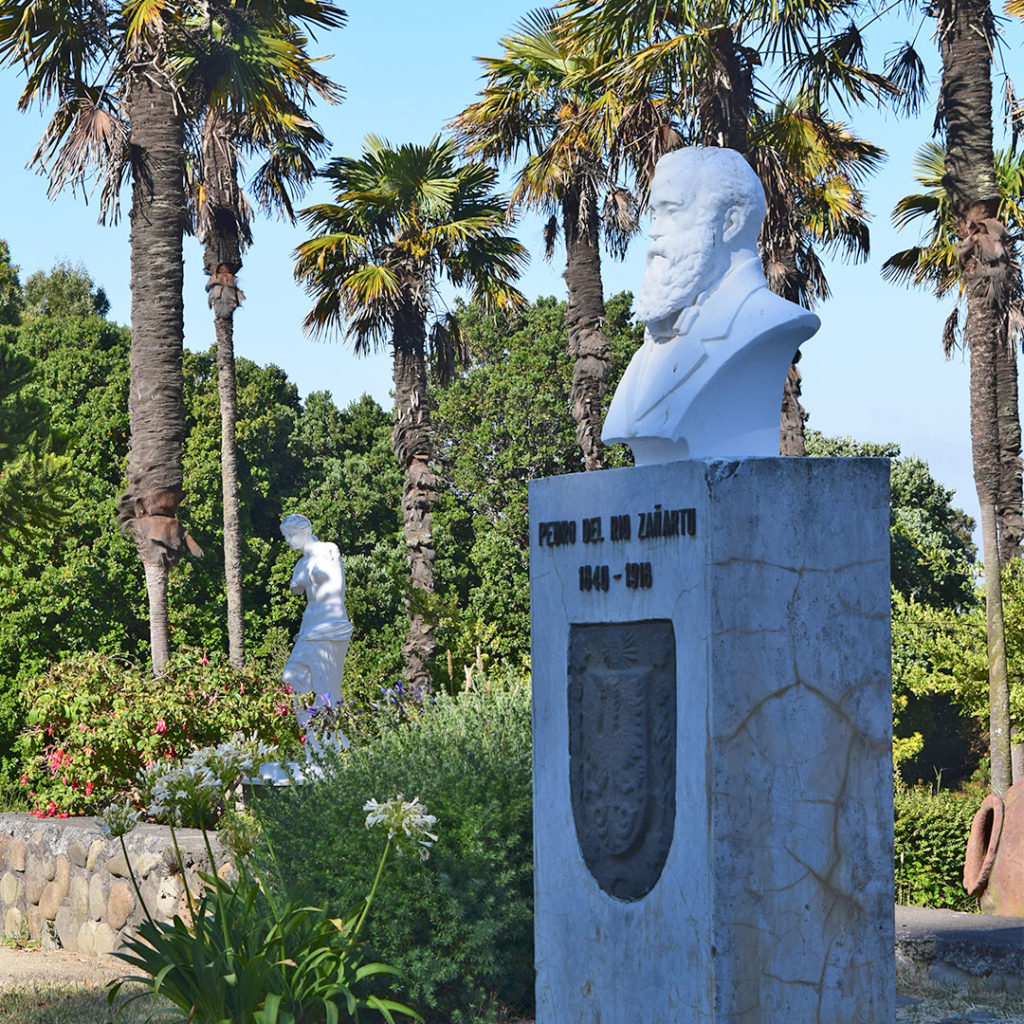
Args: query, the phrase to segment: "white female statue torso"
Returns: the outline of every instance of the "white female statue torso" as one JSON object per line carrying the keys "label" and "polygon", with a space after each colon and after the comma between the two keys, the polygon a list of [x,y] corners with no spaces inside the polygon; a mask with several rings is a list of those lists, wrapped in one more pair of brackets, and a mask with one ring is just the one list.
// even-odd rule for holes
{"label": "white female statue torso", "polygon": [[310,521],[302,515],[290,515],[281,522],[282,533],[291,547],[303,553],[292,573],[290,589],[293,594],[306,596],[307,605],[290,655],[282,672],[282,679],[300,693],[316,693],[314,704],[340,703],[345,658],[353,630],[344,606],[345,578],[343,564],[338,547],[334,543],[321,542],[313,535]]}
{"label": "white female statue torso", "polygon": [[336,544],[314,540],[303,549],[303,556],[295,566],[290,585],[291,592],[297,595],[306,594],[307,605],[297,639],[320,639],[345,640],[351,638],[353,627],[347,616],[344,604],[345,579],[343,562]]}

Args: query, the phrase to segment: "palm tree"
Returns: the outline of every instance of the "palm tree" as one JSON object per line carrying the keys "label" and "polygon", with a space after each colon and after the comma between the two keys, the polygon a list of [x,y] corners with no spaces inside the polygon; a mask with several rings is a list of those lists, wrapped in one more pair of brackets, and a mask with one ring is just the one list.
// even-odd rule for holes
{"label": "palm tree", "polygon": [[[600,100],[612,101],[600,79],[601,59],[597,50],[577,45],[551,10],[539,9],[526,16],[502,43],[504,54],[498,58],[479,58],[486,70],[482,99],[467,107],[453,122],[470,154],[511,163],[522,150],[527,156],[511,198],[512,207],[522,204],[551,214],[545,233],[547,256],[551,257],[560,221],[566,249],[568,353],[573,362],[572,411],[586,470],[598,470],[606,467],[601,431],[610,365],[609,341],[603,325],[605,316],[601,270],[600,237],[603,220],[606,243],[619,256],[637,226],[636,207],[630,192],[613,184],[605,159],[606,139],[602,126],[584,126],[579,113]],[[678,142],[674,133],[669,134],[668,146]]]}
{"label": "palm tree", "polygon": [[402,509],[411,583],[408,605],[409,631],[404,648],[406,682],[413,686],[430,686],[429,665],[438,650],[425,596],[433,593],[432,509],[438,485],[431,463],[432,435],[427,385],[428,355],[442,380],[453,368],[454,354],[460,346],[456,317],[435,311],[435,287],[442,277],[457,287],[468,286],[474,298],[490,309],[521,304],[523,298],[512,285],[525,262],[525,249],[503,230],[506,199],[493,192],[497,172],[481,163],[459,164],[456,143],[436,137],[424,146],[408,144],[395,148],[385,141],[369,135],[361,158],[335,158],[324,172],[334,191],[335,201],[302,210],[300,216],[314,234],[296,250],[296,274],[316,302],[304,323],[314,334],[343,325],[358,354],[389,343],[393,359],[395,392],[394,453],[405,475]]}
{"label": "palm tree", "polygon": [[[242,534],[235,435],[236,393],[233,314],[244,298],[237,281],[244,251],[251,242],[250,206],[238,181],[241,156],[256,156],[264,161],[254,177],[256,202],[263,208],[294,220],[291,192],[303,189],[315,175],[315,161],[326,152],[327,142],[304,108],[314,94],[332,103],[340,99],[340,89],[315,69],[299,26],[341,27],[346,14],[329,2],[212,4],[185,25],[189,46],[178,57],[177,68],[199,111],[204,111],[192,191],[199,239],[203,246],[209,303],[214,312],[221,421],[221,473],[229,662],[238,669],[244,665]],[[231,90],[230,82],[242,83],[241,90]]]}
{"label": "palm tree", "polygon": [[168,61],[179,9],[161,4],[126,3],[97,9],[85,18],[80,5],[60,0],[40,3],[0,0],[0,61],[23,68],[27,79],[18,107],[58,102],[33,161],[50,167],[50,194],[67,184],[82,185],[91,165],[97,165],[105,179],[100,216],[117,216],[119,187],[128,168],[132,177],[131,240],[132,319],[130,416],[131,436],[127,470],[127,490],[119,502],[119,519],[133,534],[145,572],[150,608],[151,645],[154,670],[159,673],[168,659],[167,574],[184,552],[201,553],[177,518],[183,482],[181,451],[184,428],[182,365],[182,236],[186,221],[184,186],[184,107]]}
{"label": "palm tree", "polygon": [[1011,242],[1000,217],[1000,193],[996,177],[993,140],[991,62],[996,33],[995,20],[988,0],[939,0],[929,8],[936,18],[942,66],[940,113],[945,132],[944,184],[955,232],[967,313],[962,336],[970,355],[970,398],[973,469],[980,508],[984,563],[989,665],[990,720],[989,725],[991,788],[1002,794],[1013,782],[1010,749],[1009,690],[1002,603],[999,535],[997,513],[1002,485],[1000,397],[1001,351],[1005,346],[1006,308],[1013,286]]}
{"label": "palm tree", "polygon": [[[869,234],[861,182],[880,164],[884,154],[881,149],[853,134],[846,125],[831,120],[815,107],[813,98],[806,96],[764,110],[755,106],[747,132],[747,158],[765,187],[767,210],[760,237],[761,258],[770,289],[781,296],[810,310],[831,294],[816,247],[820,247],[854,261],[866,259],[869,252]],[[805,454],[805,413],[800,402],[801,377],[797,365],[801,355],[798,350],[790,366],[784,388],[780,424],[780,454],[797,457]]]}
{"label": "palm tree", "polygon": [[[892,215],[899,230],[924,221],[924,236],[920,244],[894,254],[883,264],[883,275],[889,280],[931,289],[939,299],[955,292],[956,303],[946,322],[942,343],[947,359],[961,339],[960,322],[965,295],[961,263],[949,199],[944,185],[946,153],[943,145],[929,141],[919,151],[915,159],[915,179],[926,191],[901,198]],[[1019,270],[1015,270],[1010,281],[1009,300],[1005,307],[997,356],[999,371],[997,406],[999,419],[1000,459],[999,494],[996,506],[998,546],[1002,566],[1020,555],[1024,523],[1022,506],[1021,435],[1018,404],[1016,347],[1024,330],[1024,307]],[[1018,236],[1024,228],[1024,156],[1005,149],[995,152],[995,175],[1000,197],[997,219]]]}
{"label": "palm tree", "polygon": [[[80,5],[61,0],[42,3],[0,0],[0,60],[23,67],[28,78],[19,107],[56,100],[58,104],[33,160],[50,169],[51,195],[66,185],[83,186],[90,167],[96,169],[104,184],[100,205],[101,219],[118,217],[119,189],[127,170],[132,178],[131,244],[132,262],[131,436],[127,491],[119,503],[119,519],[134,535],[145,571],[150,604],[151,647],[155,671],[161,671],[169,655],[167,604],[167,573],[186,551],[201,553],[177,518],[182,492],[181,448],[184,429],[182,364],[182,234],[187,222],[185,184],[186,115],[205,109],[231,117],[250,116],[265,126],[277,103],[285,116],[293,116],[294,104],[286,106],[294,64],[307,61],[304,38],[287,19],[288,4],[222,5],[214,21],[214,5],[141,4],[135,0],[97,10],[83,19]],[[340,12],[324,3],[301,5],[302,16],[313,23],[336,23]],[[246,74],[223,60],[232,42],[239,42]],[[263,64],[255,87],[251,71]],[[239,40],[232,39],[231,25],[242,32]],[[321,77],[310,70],[305,82]]]}

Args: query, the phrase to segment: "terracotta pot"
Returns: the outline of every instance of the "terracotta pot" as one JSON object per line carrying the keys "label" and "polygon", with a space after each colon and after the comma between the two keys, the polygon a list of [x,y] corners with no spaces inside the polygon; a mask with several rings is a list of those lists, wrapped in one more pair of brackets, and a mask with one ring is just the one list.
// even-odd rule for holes
{"label": "terracotta pot", "polygon": [[965,860],[963,882],[965,888],[970,894],[980,896],[982,912],[1000,916],[1024,916],[1024,781],[1011,786],[1003,798],[991,793],[984,801],[973,819]]}

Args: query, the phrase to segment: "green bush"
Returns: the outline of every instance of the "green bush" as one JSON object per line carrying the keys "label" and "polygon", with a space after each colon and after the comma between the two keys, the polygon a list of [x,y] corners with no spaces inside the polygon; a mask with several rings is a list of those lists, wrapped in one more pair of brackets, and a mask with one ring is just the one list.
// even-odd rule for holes
{"label": "green bush", "polygon": [[457,1024],[494,1020],[503,1005],[527,1015],[533,1004],[531,761],[529,690],[524,684],[486,685],[453,696],[438,694],[431,709],[377,736],[369,736],[327,767],[326,779],[289,791],[274,791],[255,805],[276,861],[273,874],[292,881],[290,895],[339,914],[356,905],[372,883],[380,846],[367,832],[363,807],[367,800],[399,793],[420,799],[437,818],[437,838],[428,860],[406,857],[381,883],[375,911],[365,933],[372,956],[399,968],[408,979],[408,995],[430,1021]]}
{"label": "green bush", "polygon": [[966,893],[962,884],[964,858],[972,820],[982,797],[964,793],[920,787],[910,788],[898,787],[895,799],[895,864],[896,898],[899,904],[963,910],[977,910],[977,900]]}
{"label": "green bush", "polygon": [[237,672],[220,659],[212,661],[195,652],[175,655],[163,676],[156,678],[135,662],[100,654],[84,654],[59,663],[27,685],[23,696],[28,710],[28,726],[17,742],[21,784],[36,814],[51,816],[96,812],[115,799],[131,794],[141,770],[160,760],[180,760],[201,747],[214,745],[238,733],[283,746],[286,751],[298,748],[298,732],[290,691],[278,683],[259,679],[252,670]]}

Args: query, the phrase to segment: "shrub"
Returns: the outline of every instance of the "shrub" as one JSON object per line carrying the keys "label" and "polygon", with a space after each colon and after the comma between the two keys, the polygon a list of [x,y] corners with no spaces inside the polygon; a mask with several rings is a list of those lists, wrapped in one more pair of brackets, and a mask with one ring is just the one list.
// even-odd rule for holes
{"label": "shrub", "polygon": [[[235,862],[235,878],[201,872],[202,893],[192,893],[172,824],[170,829],[189,913],[166,921],[153,919],[146,906],[123,838],[139,819],[139,813],[112,803],[100,823],[103,831],[118,838],[133,886],[146,917],[115,955],[145,973],[119,978],[107,998],[112,1006],[122,986],[130,984],[135,991],[127,1002],[160,997],[178,1009],[160,1009],[147,1018],[166,1017],[198,1024],[336,1024],[366,1019],[360,1011],[367,1010],[395,1024],[395,1013],[421,1021],[414,1009],[369,989],[373,982],[398,973],[386,964],[364,962],[360,937],[391,850],[410,845],[427,855],[435,836],[428,831],[434,820],[422,805],[397,799],[367,802],[366,828],[383,824],[388,834],[371,890],[348,920],[331,919],[324,909],[277,899],[273,888],[263,882],[244,857]],[[203,775],[205,788],[218,795],[234,785],[237,775],[253,773],[252,752],[226,743],[219,757],[213,758]],[[202,834],[211,865],[215,856],[205,827]]]}
{"label": "shrub", "polygon": [[294,889],[289,895],[340,913],[354,905],[371,884],[379,849],[365,828],[361,807],[368,796],[398,792],[421,799],[437,818],[437,841],[428,861],[412,859],[381,882],[376,911],[365,932],[372,956],[398,967],[408,979],[410,997],[431,1021],[455,1024],[493,1020],[502,1005],[528,1014],[533,1002],[531,765],[529,691],[525,685],[483,685],[453,697],[440,693],[428,711],[354,745],[343,757],[329,761],[325,779],[293,790],[275,791],[256,804],[280,877],[293,880]]}
{"label": "shrub", "polygon": [[977,910],[977,900],[967,894],[962,885],[963,866],[968,836],[973,818],[982,799],[969,794],[919,787],[909,789],[899,786],[895,797],[895,870],[897,903],[960,910]]}
{"label": "shrub", "polygon": [[98,654],[84,654],[59,663],[29,683],[24,696],[28,709],[28,726],[18,741],[21,784],[31,795],[37,813],[46,816],[96,812],[111,801],[131,793],[142,769],[160,760],[181,760],[199,748],[216,744],[240,732],[281,746],[287,751],[297,749],[299,737],[290,691],[279,683],[259,679],[251,669],[239,673],[220,660],[210,661],[196,652],[176,655],[159,679],[134,662]]}

